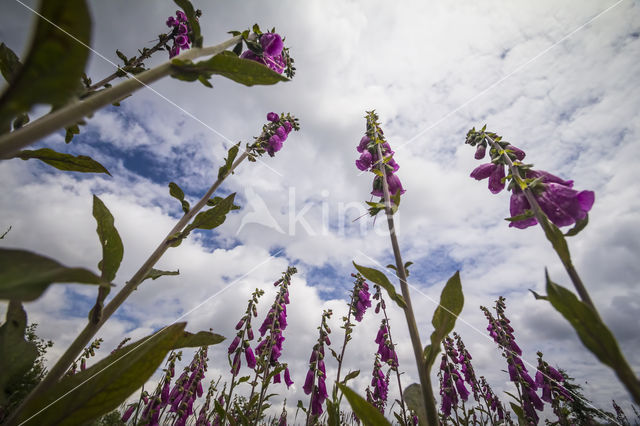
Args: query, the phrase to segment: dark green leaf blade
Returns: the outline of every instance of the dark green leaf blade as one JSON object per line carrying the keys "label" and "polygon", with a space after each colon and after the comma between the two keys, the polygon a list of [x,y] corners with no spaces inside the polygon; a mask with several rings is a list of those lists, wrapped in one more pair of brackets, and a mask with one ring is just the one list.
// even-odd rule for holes
{"label": "dark green leaf blade", "polygon": [[225,160],[225,164],[219,168],[218,179],[224,179],[230,170],[237,155],[239,151],[240,141],[238,144],[234,145],[230,148],[228,152],[228,156]]}
{"label": "dark green leaf blade", "polygon": [[391,425],[381,412],[350,388],[343,384],[337,383],[337,385],[344,394],[352,409],[365,426]]}
{"label": "dark green leaf blade", "polygon": [[169,182],[169,191],[170,195],[180,201],[184,213],[188,213],[190,209],[190,205],[185,199],[185,195],[182,189],[174,182]]}
{"label": "dark green leaf blade", "polygon": [[189,232],[194,229],[204,229],[209,230],[221,225],[226,219],[226,215],[232,208],[234,199],[236,194],[234,192],[218,203],[212,208],[203,212],[201,212],[196,216],[191,224],[184,231]]}
{"label": "dark green leaf blade", "polygon": [[588,224],[588,213],[583,220],[578,220],[575,224],[573,228],[572,228],[563,235],[567,236],[574,236],[576,235],[584,229]]}
{"label": "dark green leaf blade", "polygon": [[143,280],[150,279],[155,280],[162,276],[177,275],[179,275],[179,270],[173,271],[166,271],[153,268],[147,273],[147,274]]}
{"label": "dark green leaf blade", "polygon": [[129,396],[147,381],[160,365],[169,351],[178,347],[177,343],[184,332],[185,322],[174,324],[122,348],[91,367],[72,376],[65,377],[51,388],[42,399],[36,400],[26,406],[18,422],[23,421],[43,409],[45,410],[38,414],[37,423],[43,425],[73,425],[82,424],[116,408]]}
{"label": "dark green leaf blade", "polygon": [[190,333],[185,331],[178,339],[174,345],[173,349],[190,348],[196,348],[204,346],[209,346],[213,345],[218,344],[225,340],[224,336],[207,331],[201,331],[195,334]]}
{"label": "dark green leaf blade", "polygon": [[632,393],[640,394],[640,383],[621,352],[617,341],[611,332],[594,311],[587,305],[581,301],[569,290],[551,281],[546,272],[546,287],[549,300],[552,305],[572,326],[585,346],[604,364],[612,368],[621,380]]}
{"label": "dark green leaf blade", "polygon": [[414,383],[404,389],[403,395],[408,407],[415,412],[418,417],[420,426],[424,426],[427,425],[427,417],[426,412],[424,408],[423,401],[422,392],[420,384]]}
{"label": "dark green leaf blade", "polygon": [[[81,86],[81,79],[88,57],[91,32],[91,17],[85,0],[50,0],[41,2],[39,13],[46,19],[38,18],[32,42],[23,65],[13,78],[11,83],[0,97],[0,128],[4,128],[16,115],[26,112],[36,104],[62,105],[70,99]],[[49,22],[54,22],[57,28]]]}
{"label": "dark green leaf blade", "polygon": [[98,162],[87,156],[80,155],[74,156],[70,154],[60,153],[48,148],[43,148],[36,150],[23,150],[14,156],[23,160],[33,159],[37,159],[47,164],[60,170],[88,173],[104,173],[111,176],[108,170]]}
{"label": "dark green leaf blade", "polygon": [[5,43],[0,43],[0,72],[8,84],[13,80],[22,66],[22,65],[18,57]]}
{"label": "dark green leaf blade", "polygon": [[352,262],[354,266],[365,278],[374,283],[380,286],[386,290],[390,298],[396,302],[401,308],[405,309],[407,305],[404,300],[400,294],[396,293],[395,288],[391,282],[388,279],[384,273],[373,268],[364,267]]}
{"label": "dark green leaf blade", "polygon": [[102,260],[99,267],[102,272],[102,277],[105,281],[110,282],[114,280],[123,258],[124,249],[122,241],[118,232],[114,224],[114,219],[111,213],[104,203],[95,194],[93,197],[93,215],[97,223],[97,232],[102,248]]}
{"label": "dark green leaf blade", "polygon": [[172,77],[185,81],[193,81],[198,80],[201,75],[208,79],[214,74],[222,76],[244,85],[248,86],[259,85],[271,85],[283,81],[290,81],[286,77],[255,61],[240,58],[230,51],[225,51],[207,60],[194,63],[187,61],[183,61],[176,59],[172,61]]}
{"label": "dark green leaf blade", "polygon": [[0,327],[0,371],[3,371],[0,375],[0,404],[4,404],[8,396],[8,388],[13,381],[20,380],[25,373],[31,368],[38,355],[36,344],[32,342],[25,341],[25,331],[27,323],[27,316],[20,302],[11,300],[9,303],[6,315],[6,321]]}
{"label": "dark green leaf blade", "polygon": [[454,328],[456,319],[461,312],[464,304],[464,299],[459,272],[458,270],[447,282],[441,294],[440,303],[434,313],[432,321],[434,328],[430,338],[431,344],[426,347],[424,351],[425,364],[428,372],[432,366],[436,359],[436,357],[440,350],[440,343]]}
{"label": "dark green leaf blade", "polygon": [[527,426],[529,423],[526,419],[524,412],[521,406],[518,405],[513,402],[510,402],[511,409],[514,411],[518,420],[518,424],[521,426]]}
{"label": "dark green leaf blade", "polygon": [[357,377],[360,373],[360,370],[356,370],[349,372],[345,377],[342,382],[344,384],[346,384],[347,381]]}
{"label": "dark green leaf blade", "polygon": [[5,300],[14,299],[24,301],[32,301],[41,296],[48,286],[54,283],[69,283],[92,284],[107,286],[99,277],[88,270],[83,268],[68,268],[51,259],[28,251],[11,249],[0,249],[0,299]]}

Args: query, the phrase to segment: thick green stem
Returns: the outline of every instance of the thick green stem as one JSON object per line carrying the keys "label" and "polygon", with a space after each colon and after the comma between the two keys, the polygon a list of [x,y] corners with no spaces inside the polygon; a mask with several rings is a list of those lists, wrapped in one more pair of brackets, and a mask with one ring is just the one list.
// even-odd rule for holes
{"label": "thick green stem", "polygon": [[14,421],[26,405],[42,395],[62,377],[72,363],[105,323],[145,278],[154,265],[171,246],[175,234],[182,231],[196,214],[202,209],[227,176],[231,174],[241,162],[249,156],[245,150],[235,161],[228,172],[222,177],[216,180],[203,197],[177,223],[134,275],[104,308],[101,317],[98,322],[89,322],[57,362],[49,371],[47,375],[32,391],[12,415],[8,422]]}
{"label": "thick green stem", "polygon": [[[75,124],[96,111],[104,107],[120,100],[137,90],[150,84],[171,73],[172,61],[168,61],[156,67],[143,72],[116,86],[106,89],[84,99],[75,102],[46,115],[35,121],[13,132],[0,136],[0,159],[12,158],[18,151],[32,144],[58,130]],[[237,36],[217,45],[204,48],[192,48],[173,59],[190,60],[203,56],[215,55],[236,44],[242,37]]]}
{"label": "thick green stem", "polygon": [[378,155],[380,160],[379,169],[383,174],[382,179],[385,208],[392,247],[396,263],[397,274],[400,280],[401,291],[404,300],[407,306],[404,310],[415,358],[422,389],[423,401],[427,415],[427,419],[428,425],[437,426],[439,423],[436,405],[429,374],[426,367],[424,359],[422,346],[417,325],[413,311],[407,280],[406,273],[399,246],[395,230],[389,190],[388,184],[386,178],[386,167],[382,160],[383,156],[380,144],[376,144]]}

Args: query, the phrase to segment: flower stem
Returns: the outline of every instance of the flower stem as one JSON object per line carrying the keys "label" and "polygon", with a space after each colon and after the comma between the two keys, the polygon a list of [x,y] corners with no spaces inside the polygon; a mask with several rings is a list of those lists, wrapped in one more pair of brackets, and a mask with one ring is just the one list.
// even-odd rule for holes
{"label": "flower stem", "polygon": [[[60,129],[74,124],[98,110],[129,95],[135,91],[170,74],[172,65],[172,59],[158,66],[143,72],[116,86],[106,89],[84,99],[75,102],[46,115],[23,127],[10,133],[0,136],[0,159],[7,159],[12,157],[21,149],[32,144],[54,132]],[[220,44],[204,48],[193,48],[174,58],[181,60],[191,60],[203,56],[218,54],[239,42],[242,36],[236,36]]]}
{"label": "flower stem", "polygon": [[[401,290],[403,298],[406,304],[405,315],[408,326],[421,385],[424,406],[427,414],[427,424],[435,426],[439,424],[437,411],[433,392],[429,375],[426,368],[418,329],[412,307],[405,268],[402,259],[396,234],[391,205],[389,189],[386,177],[385,164],[381,161],[379,165],[379,169],[383,174],[382,179],[385,208],[389,230],[390,237],[396,263],[397,274],[400,281]],[[377,144],[378,158],[384,158],[382,152],[380,144]]]}
{"label": "flower stem", "polygon": [[202,209],[227,176],[231,174],[241,162],[245,160],[249,155],[246,150],[236,160],[224,176],[218,178],[201,199],[180,219],[155,250],[133,276],[104,308],[98,322],[89,322],[45,377],[32,391],[12,415],[8,422],[16,419],[18,415],[27,404],[42,395],[61,378],[75,359],[103,325],[145,278],[152,268],[172,244],[172,240],[175,234],[182,231],[196,214]]}

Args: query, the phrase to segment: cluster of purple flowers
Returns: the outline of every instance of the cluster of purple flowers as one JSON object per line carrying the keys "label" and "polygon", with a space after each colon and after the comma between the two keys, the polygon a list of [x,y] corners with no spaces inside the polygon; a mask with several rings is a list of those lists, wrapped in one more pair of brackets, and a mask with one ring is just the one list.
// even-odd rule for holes
{"label": "cluster of purple flowers", "polygon": [[[195,400],[203,395],[202,380],[207,370],[207,346],[200,349],[195,355],[191,363],[177,380],[171,392],[168,396],[168,402],[171,408],[169,412],[177,414],[178,418],[174,424],[180,426],[184,426],[187,420],[193,413],[193,404]],[[165,394],[163,390],[163,398]]]}
{"label": "cluster of purple flowers", "polygon": [[379,355],[381,362],[389,364],[390,366],[394,368],[398,366],[398,360],[394,345],[393,344],[390,339],[390,332],[387,324],[387,320],[383,319],[376,337],[375,342],[378,346],[377,355]]}
{"label": "cluster of purple flowers", "polygon": [[294,127],[289,117],[282,116],[282,118],[274,112],[267,113],[267,120],[272,123],[269,127],[271,131],[271,135],[268,139],[266,150],[271,157],[282,148],[284,142]]}
{"label": "cluster of purple flowers", "polygon": [[356,278],[352,292],[352,296],[351,300],[350,309],[354,314],[355,318],[358,322],[361,322],[366,311],[371,306],[371,302],[368,284],[360,274],[351,274],[352,277]]}
{"label": "cluster of purple flowers", "polygon": [[264,290],[256,289],[249,300],[246,311],[235,327],[238,331],[234,339],[228,349],[228,355],[235,354],[231,366],[231,372],[234,377],[237,375],[241,366],[241,353],[244,352],[247,364],[250,369],[254,368],[256,364],[255,356],[249,342],[255,337],[251,325],[252,318],[257,316],[256,304],[258,303],[258,299],[264,294]]}
{"label": "cluster of purple flowers", "polygon": [[538,365],[535,377],[536,384],[542,391],[541,399],[546,402],[551,404],[554,412],[560,419],[566,420],[565,414],[560,406],[560,402],[567,401],[572,401],[573,399],[567,390],[561,384],[565,379],[561,373],[542,359],[543,354],[538,351]]}
{"label": "cluster of purple flowers", "polygon": [[169,51],[171,57],[177,56],[181,50],[186,50],[190,48],[190,39],[189,37],[190,29],[187,17],[183,11],[176,11],[176,17],[171,16],[167,19],[166,24],[168,27],[172,29],[170,36],[174,43],[173,47]]}
{"label": "cluster of purple flowers", "polygon": [[246,51],[239,56],[242,58],[252,60],[267,66],[274,71],[280,74],[284,71],[287,66],[287,61],[283,53],[284,44],[280,35],[273,32],[259,34],[259,43],[262,49],[262,53],[257,53],[250,50]]}
{"label": "cluster of purple flowers", "polygon": [[388,395],[388,390],[390,379],[390,368],[385,375],[383,372],[379,354],[376,354],[372,376],[371,386],[374,391],[370,391],[369,386],[366,390],[366,394],[368,402],[375,406],[380,412],[384,414],[385,407],[387,403]]}
{"label": "cluster of purple flowers", "polygon": [[[367,130],[365,136],[362,137],[356,149],[361,154],[359,159],[355,163],[357,168],[362,171],[371,171],[383,167],[390,195],[404,194],[405,191],[398,176],[394,173],[398,172],[399,166],[393,158],[394,152],[384,138],[384,134],[377,121],[379,117],[372,111],[367,113]],[[382,176],[376,175],[373,184],[373,189],[371,193],[373,196],[384,197]]]}
{"label": "cluster of purple flowers", "polygon": [[592,208],[595,198],[594,191],[577,191],[573,189],[573,180],[565,180],[545,171],[532,169],[530,165],[521,164],[526,155],[524,151],[506,142],[501,141],[501,137],[491,132],[485,132],[484,128],[477,133],[474,128],[468,132],[466,143],[476,147],[475,159],[481,159],[485,158],[487,145],[492,142],[502,149],[490,149],[491,162],[479,166],[472,171],[470,176],[478,181],[488,178],[488,189],[495,194],[501,192],[505,187],[505,181],[510,178],[509,190],[511,190],[510,211],[512,218],[517,217],[521,220],[512,220],[509,226],[523,229],[536,224],[538,219],[529,215],[524,216],[532,207],[526,197],[520,184],[511,174],[507,177],[504,169],[507,164],[506,155],[514,166],[531,191],[533,196],[546,216],[557,226],[568,226],[586,218],[588,211]]}
{"label": "cluster of purple flowers", "polygon": [[319,327],[319,337],[317,342],[314,346],[309,361],[309,369],[303,387],[305,394],[311,394],[311,403],[310,412],[312,416],[320,416],[323,412],[323,405],[328,395],[326,388],[326,370],[324,360],[324,344],[330,345],[329,335],[331,331],[327,324],[327,320],[332,316],[332,310],[325,310],[322,315],[321,325]]}
{"label": "cluster of purple flowers", "polygon": [[538,387],[536,383],[529,374],[521,358],[522,352],[516,343],[510,321],[505,314],[506,303],[504,297],[499,297],[495,307],[497,318],[494,318],[487,308],[481,307],[485,315],[489,322],[487,329],[494,340],[503,350],[503,355],[507,361],[510,380],[516,384],[520,389],[521,393],[523,410],[529,421],[538,425],[539,419],[536,411],[543,411],[544,404],[540,398],[536,393]]}
{"label": "cluster of purple flowers", "polygon": [[440,375],[440,380],[441,410],[445,417],[451,416],[451,408],[456,406],[458,401],[458,395],[462,401],[468,401],[469,393],[464,383],[463,376],[458,370],[457,365],[461,365],[460,356],[454,347],[453,340],[448,336],[443,340],[444,352],[442,356],[439,375]]}

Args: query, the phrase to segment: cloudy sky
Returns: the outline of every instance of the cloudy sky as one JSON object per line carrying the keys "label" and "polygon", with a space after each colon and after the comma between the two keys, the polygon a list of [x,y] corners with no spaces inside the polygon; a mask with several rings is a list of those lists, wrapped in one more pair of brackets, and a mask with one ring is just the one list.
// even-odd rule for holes
{"label": "cloudy sky", "polygon": [[[431,332],[431,317],[444,282],[460,269],[466,304],[456,326],[474,357],[475,370],[486,377],[496,390],[510,390],[505,363],[487,333],[479,305],[490,306],[499,295],[507,297],[507,310],[526,362],[536,365],[536,350],[577,379],[597,406],[610,410],[612,397],[630,412],[630,398],[611,372],[584,349],[571,328],[546,302],[533,300],[528,288],[544,294],[544,268],[557,283],[571,287],[567,276],[539,227],[519,231],[507,227],[508,193],[490,194],[485,183],[468,178],[478,163],[464,140],[467,129],[484,125],[527,152],[527,161],[597,193],[588,228],[570,241],[575,264],[600,311],[636,372],[640,372],[640,291],[636,283],[640,272],[640,191],[635,170],[640,158],[640,86],[640,3],[632,1],[420,2],[421,1],[199,2],[205,46],[227,40],[229,30],[243,30],[256,23],[285,35],[298,72],[292,81],[268,87],[246,87],[215,77],[212,89],[167,78],[125,100],[120,108],[109,107],[96,114],[68,146],[59,132],[36,145],[94,157],[109,169],[113,177],[60,172],[38,162],[14,159],[0,163],[0,231],[13,227],[1,246],[29,249],[71,266],[95,268],[101,254],[91,210],[92,194],[98,194],[114,215],[126,252],[115,283],[123,286],[182,214],[178,203],[168,195],[168,183],[175,180],[195,202],[212,183],[229,144],[258,135],[269,111],[290,112],[300,118],[301,131],[291,135],[276,157],[244,164],[224,185],[220,193],[236,192],[240,206],[216,232],[198,233],[160,259],[158,269],[180,269],[180,275],[145,283],[101,331],[105,355],[124,337],[141,337],[178,319],[189,321],[188,330],[209,329],[230,337],[253,289],[262,287],[261,317],[276,294],[271,284],[289,264],[296,266],[282,360],[290,364],[295,385],[291,390],[277,389],[291,406],[299,399],[308,401],[301,388],[323,308],[334,310],[332,342],[338,347],[342,339],[339,320],[345,313],[353,261],[378,268],[393,262],[385,221],[363,217],[373,177],[355,169],[356,145],[365,132],[364,110],[376,109],[400,167],[398,174],[407,190],[396,218],[404,260],[414,262],[410,279],[414,306],[423,342]],[[140,48],[151,45],[176,7],[171,1],[91,2],[94,50],[116,63],[115,48],[130,56]],[[38,301],[25,305],[31,322],[38,322],[41,336],[56,341],[48,357],[54,361],[82,327],[96,290],[57,284]],[[362,395],[370,379],[379,318],[370,313],[358,327],[346,355],[346,367],[363,372],[352,384]],[[34,14],[17,0],[3,0],[0,39],[19,54],[25,51]],[[391,307],[392,332],[398,348],[404,386],[418,380],[402,312]],[[226,343],[210,351],[210,378],[227,373]],[[94,53],[87,72],[96,81],[113,72],[114,66]],[[160,52],[147,65],[163,63],[168,57]]]}

